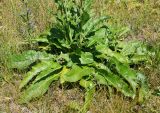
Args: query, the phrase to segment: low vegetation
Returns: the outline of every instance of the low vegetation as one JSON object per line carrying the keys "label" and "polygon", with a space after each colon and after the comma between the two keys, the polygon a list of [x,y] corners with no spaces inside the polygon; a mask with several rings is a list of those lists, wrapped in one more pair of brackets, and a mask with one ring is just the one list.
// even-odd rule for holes
{"label": "low vegetation", "polygon": [[[155,90],[149,90],[149,83],[147,77],[143,74],[148,67],[149,70],[153,68],[153,61],[156,61],[155,65],[159,66],[159,52],[157,49],[158,45],[150,45],[142,40],[125,38],[130,30],[128,27],[122,27],[117,24],[111,24],[112,17],[108,16],[104,16],[104,13],[97,15],[92,7],[92,0],[77,1],[67,0],[69,1],[55,0],[55,4],[57,9],[56,14],[54,14],[54,23],[50,25],[49,30],[47,30],[40,35],[33,34],[33,28],[28,27],[31,24],[27,24],[27,35],[23,37],[28,37],[22,45],[26,49],[20,54],[9,55],[6,64],[4,61],[2,68],[7,64],[8,70],[12,68],[14,69],[14,73],[22,74],[22,72],[26,72],[22,80],[19,85],[19,89],[21,90],[18,103],[22,104],[26,103],[29,104],[31,100],[42,97],[48,91],[50,86],[56,88],[50,84],[59,83],[58,87],[64,87],[69,86],[70,88],[74,84],[82,90],[84,87],[85,94],[84,98],[85,100],[83,104],[77,102],[73,102],[69,105],[71,109],[78,110],[75,112],[86,112],[92,107],[94,98],[96,98],[96,93],[104,87],[106,92],[110,95],[116,94],[116,91],[120,97],[119,91],[124,95],[122,96],[130,99],[141,105],[145,103],[152,94],[159,96],[159,89],[157,86]],[[27,20],[23,14],[22,17],[26,23],[32,20]],[[2,80],[9,81],[2,76]],[[24,7],[28,7],[26,3]],[[29,14],[25,16],[29,18]],[[36,36],[36,39],[31,37]]]}

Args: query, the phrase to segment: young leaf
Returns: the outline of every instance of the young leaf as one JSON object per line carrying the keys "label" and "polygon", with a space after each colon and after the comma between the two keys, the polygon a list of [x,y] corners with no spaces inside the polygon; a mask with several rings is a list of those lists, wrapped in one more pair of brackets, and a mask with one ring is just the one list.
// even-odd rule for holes
{"label": "young leaf", "polygon": [[90,81],[92,80],[88,81],[84,79],[81,79],[79,83],[80,85],[86,89],[94,87],[94,85],[92,81]]}

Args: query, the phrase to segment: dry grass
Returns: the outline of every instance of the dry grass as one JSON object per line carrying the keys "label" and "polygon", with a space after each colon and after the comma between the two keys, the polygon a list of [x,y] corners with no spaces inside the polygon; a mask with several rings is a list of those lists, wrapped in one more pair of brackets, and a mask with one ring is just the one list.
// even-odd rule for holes
{"label": "dry grass", "polygon": [[[18,89],[19,82],[22,77],[22,72],[18,75],[13,73],[11,70],[7,69],[8,58],[11,54],[20,52],[24,50],[34,46],[24,46],[23,43],[26,39],[32,38],[46,29],[51,26],[53,21],[51,11],[55,12],[52,0],[23,0],[28,2],[26,3],[21,0],[1,0],[1,4],[2,8],[1,13],[1,17],[0,30],[2,31],[0,34],[0,113],[75,113],[78,111],[71,109],[71,103],[80,103],[82,106],[84,99],[84,91],[76,85],[71,89],[66,88],[66,85],[63,89],[59,87],[58,83],[53,84],[45,96],[26,105],[19,105],[17,100],[20,93]],[[121,26],[129,26],[133,32],[130,33],[132,38],[140,38],[145,39],[152,42],[158,39],[160,35],[159,25],[160,19],[160,0],[137,0],[138,2],[133,2],[136,0],[131,0],[127,2],[122,2],[121,0],[118,4],[118,0],[110,0],[105,2],[105,0],[96,0],[95,5],[95,9],[97,13],[110,14],[113,18],[109,22],[116,25]],[[160,98],[155,96],[151,96],[149,100],[142,105],[138,105],[135,101],[126,98],[119,94],[114,94],[109,97],[108,91],[102,87],[95,93],[93,102],[90,108],[90,113],[137,113],[156,113],[160,112]],[[159,68],[153,63],[148,70],[147,66],[143,69],[149,79],[152,88],[154,89],[158,86],[160,86]],[[27,17],[27,11],[29,13],[28,18],[25,22],[20,15]],[[103,10],[99,11],[101,7]]]}

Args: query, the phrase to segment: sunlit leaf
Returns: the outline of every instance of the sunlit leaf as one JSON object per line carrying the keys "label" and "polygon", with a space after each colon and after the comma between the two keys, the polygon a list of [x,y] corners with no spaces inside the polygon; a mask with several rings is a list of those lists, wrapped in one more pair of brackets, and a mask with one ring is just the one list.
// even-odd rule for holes
{"label": "sunlit leaf", "polygon": [[11,61],[10,66],[12,68],[23,69],[27,68],[33,63],[38,60],[44,60],[48,59],[53,58],[53,56],[49,54],[48,54],[45,52],[41,52],[37,51],[39,52],[32,50],[28,50],[30,51],[26,51],[19,55],[14,55],[11,57]]}
{"label": "sunlit leaf", "polygon": [[64,80],[68,82],[75,82],[81,79],[82,77],[90,74],[93,73],[93,69],[88,67],[82,67],[82,68],[77,65],[73,65],[71,70],[67,73],[63,75],[62,75]]}
{"label": "sunlit leaf", "polygon": [[33,66],[31,70],[27,73],[21,82],[19,87],[20,89],[24,87],[31,79],[32,81],[33,76],[34,77],[42,71],[46,70],[48,67],[53,67],[51,66],[55,63],[51,61],[41,61],[43,62],[36,64],[38,65]]}
{"label": "sunlit leaf", "polygon": [[81,64],[89,64],[94,62],[93,56],[90,52],[86,52],[81,54],[81,59],[80,57]]}
{"label": "sunlit leaf", "polygon": [[28,89],[26,89],[20,97],[20,103],[27,103],[34,98],[39,97],[41,97],[48,89],[53,80],[55,80],[60,76],[58,75],[54,75],[50,77],[49,77],[46,79],[31,85]]}

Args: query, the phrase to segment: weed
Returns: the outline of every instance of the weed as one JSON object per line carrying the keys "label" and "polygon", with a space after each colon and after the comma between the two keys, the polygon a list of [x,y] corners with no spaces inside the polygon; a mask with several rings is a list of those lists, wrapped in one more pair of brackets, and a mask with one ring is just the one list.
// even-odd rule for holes
{"label": "weed", "polygon": [[20,103],[26,103],[36,97],[42,96],[48,89],[51,83],[59,79],[61,84],[68,82],[79,82],[80,85],[85,88],[86,92],[85,97],[85,102],[83,106],[78,112],[86,112],[89,107],[95,91],[95,86],[98,84],[103,84],[110,88],[113,87],[124,94],[126,96],[133,98],[135,98],[137,91],[136,89],[139,88],[139,95],[138,101],[142,103],[147,96],[148,88],[145,76],[142,74],[132,69],[131,65],[137,64],[148,59],[147,54],[146,45],[139,41],[132,41],[126,42],[122,41],[121,36],[126,33],[129,29],[124,29],[116,30],[111,26],[107,26],[102,22],[109,18],[108,16],[102,16],[98,18],[94,18],[91,8],[92,0],[78,1],[74,1],[70,0],[66,1],[60,0],[55,0],[58,10],[56,15],[56,22],[49,32],[43,34],[38,38],[31,40],[35,43],[38,43],[41,51],[37,51],[31,50],[24,52],[20,55],[13,56],[12,61],[10,67],[20,69],[25,69],[29,67],[34,63],[36,64],[32,68],[27,74],[22,81],[19,87],[21,89],[25,87],[29,83],[31,83],[29,87],[24,91],[20,98]]}

